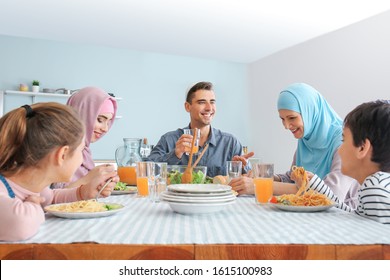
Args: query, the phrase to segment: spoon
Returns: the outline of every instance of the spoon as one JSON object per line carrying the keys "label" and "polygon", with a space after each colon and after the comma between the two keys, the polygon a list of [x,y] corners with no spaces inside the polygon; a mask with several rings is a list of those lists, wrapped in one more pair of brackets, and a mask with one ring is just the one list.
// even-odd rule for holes
{"label": "spoon", "polygon": [[113,179],[114,178],[110,178],[110,179],[106,181],[106,182],[103,186],[99,191],[96,197],[96,199],[97,201],[99,197],[102,192]]}

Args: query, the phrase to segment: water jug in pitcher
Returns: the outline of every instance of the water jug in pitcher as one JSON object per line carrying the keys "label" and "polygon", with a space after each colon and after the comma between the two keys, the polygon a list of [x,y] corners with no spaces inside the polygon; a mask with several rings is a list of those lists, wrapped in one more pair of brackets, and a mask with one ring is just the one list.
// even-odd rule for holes
{"label": "water jug in pitcher", "polygon": [[124,145],[116,149],[115,156],[118,167],[117,171],[121,181],[129,185],[137,186],[136,177],[136,162],[142,161],[140,153],[141,143],[142,139],[138,138],[123,138]]}

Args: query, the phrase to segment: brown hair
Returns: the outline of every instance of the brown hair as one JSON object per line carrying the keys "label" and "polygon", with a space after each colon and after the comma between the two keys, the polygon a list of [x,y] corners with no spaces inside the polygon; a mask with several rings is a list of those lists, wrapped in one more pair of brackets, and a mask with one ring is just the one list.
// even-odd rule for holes
{"label": "brown hair", "polygon": [[390,129],[390,106],[387,100],[376,100],[378,101],[364,103],[358,106],[350,112],[347,115],[344,120],[344,126],[350,129],[353,139],[354,147],[360,147],[368,138],[373,148],[371,160],[379,165],[381,171],[390,172],[390,135],[388,132]]}
{"label": "brown hair", "polygon": [[51,102],[45,103],[37,103],[30,106],[26,105],[20,108],[15,109],[9,112],[0,119],[0,173],[6,176],[14,175],[23,168],[34,166],[54,149],[66,145],[70,147],[70,152],[73,153],[80,143],[84,135],[84,126],[79,119],[78,115],[74,109],[68,106],[59,103]]}
{"label": "brown hair", "polygon": [[191,87],[186,96],[186,102],[190,103],[190,105],[194,96],[194,93],[199,90],[207,90],[212,91],[213,89],[213,84],[210,82],[199,82],[197,83]]}

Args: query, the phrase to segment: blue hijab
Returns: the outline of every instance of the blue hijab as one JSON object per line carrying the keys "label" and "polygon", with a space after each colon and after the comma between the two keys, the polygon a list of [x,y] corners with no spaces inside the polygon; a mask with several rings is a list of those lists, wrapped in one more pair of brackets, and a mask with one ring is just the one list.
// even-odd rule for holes
{"label": "blue hijab", "polygon": [[296,83],[289,86],[280,93],[278,100],[278,110],[283,109],[291,110],[301,114],[304,126],[304,134],[302,138],[298,140],[298,145],[296,155],[296,165],[301,166],[312,173],[317,174],[320,178],[324,178],[330,171],[334,154],[342,142],[342,127],[343,123],[341,119],[318,91],[309,85],[302,83]]}

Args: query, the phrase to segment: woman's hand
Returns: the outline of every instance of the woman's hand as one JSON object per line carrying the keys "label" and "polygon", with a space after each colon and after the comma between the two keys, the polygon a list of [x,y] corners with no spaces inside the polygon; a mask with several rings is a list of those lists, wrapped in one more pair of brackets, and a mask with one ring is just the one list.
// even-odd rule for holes
{"label": "woman's hand", "polygon": [[114,188],[116,184],[120,180],[114,165],[108,164],[100,165],[91,170],[87,175],[82,178],[81,182],[80,191],[81,199],[90,199],[95,198],[100,190],[105,184],[108,180],[112,178],[112,180],[101,193],[101,197],[106,197],[110,195]]}
{"label": "woman's hand", "polygon": [[[291,172],[290,179],[291,177],[291,181],[292,179],[298,187],[298,189],[301,185],[302,187],[303,182],[303,178],[300,178],[295,175],[295,172]],[[308,171],[305,171],[307,175],[307,179],[306,186],[308,183],[314,175],[314,174]]]}
{"label": "woman's hand", "polygon": [[238,195],[250,194],[253,195],[254,193],[254,186],[253,179],[248,176],[244,175],[238,178],[233,178],[229,183],[229,185],[233,188],[231,189],[235,191],[239,194]]}

